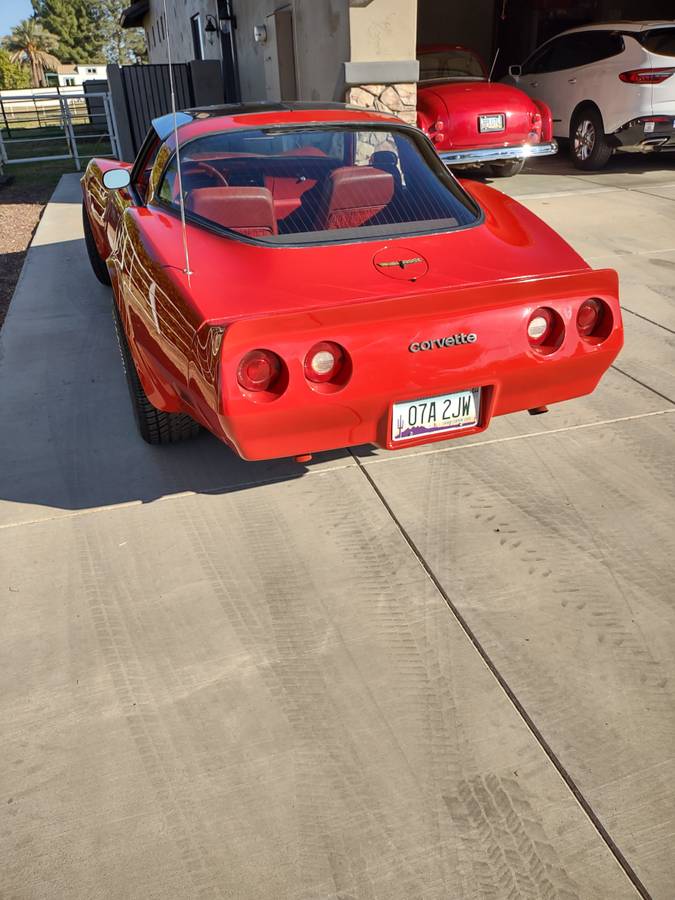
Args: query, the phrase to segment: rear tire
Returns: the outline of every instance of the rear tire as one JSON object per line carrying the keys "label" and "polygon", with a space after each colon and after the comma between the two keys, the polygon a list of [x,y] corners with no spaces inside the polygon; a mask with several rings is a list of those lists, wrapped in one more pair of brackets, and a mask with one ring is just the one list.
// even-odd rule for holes
{"label": "rear tire", "polygon": [[570,128],[570,151],[574,165],[579,169],[589,171],[601,169],[606,165],[613,151],[605,136],[602,118],[599,111],[593,107],[587,106],[577,111],[573,116]]}
{"label": "rear tire", "polygon": [[514,160],[503,163],[490,165],[492,177],[501,178],[512,177],[519,174],[523,169],[525,164],[525,160]]}
{"label": "rear tire", "polygon": [[201,432],[201,426],[184,413],[174,413],[158,410],[149,400],[141,384],[124,332],[115,301],[113,299],[113,318],[124,370],[134,413],[138,428],[143,440],[152,445],[175,443],[191,439]]}
{"label": "rear tire", "polygon": [[83,201],[82,208],[82,213],[84,236],[88,257],[95,276],[100,283],[107,286],[111,285],[110,276],[106,265],[99,253],[96,246],[86,207]]}

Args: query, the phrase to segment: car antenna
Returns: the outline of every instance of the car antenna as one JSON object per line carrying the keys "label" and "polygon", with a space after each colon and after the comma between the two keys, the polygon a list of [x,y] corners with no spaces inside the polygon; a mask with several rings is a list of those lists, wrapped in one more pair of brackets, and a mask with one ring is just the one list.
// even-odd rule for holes
{"label": "car antenna", "polygon": [[490,70],[488,78],[488,82],[492,81],[492,77],[498,56],[499,56],[500,48],[498,47],[495,54]]}
{"label": "car antenna", "polygon": [[167,52],[170,84],[171,104],[175,145],[176,161],[182,234],[185,263],[183,271],[187,277],[188,285],[190,285],[190,277],[193,273],[190,268],[188,248],[184,198],[180,154],[180,147],[178,139],[178,130],[174,79],[173,75],[171,49],[171,25],[167,10],[166,0],[163,1],[164,16],[167,28]]}

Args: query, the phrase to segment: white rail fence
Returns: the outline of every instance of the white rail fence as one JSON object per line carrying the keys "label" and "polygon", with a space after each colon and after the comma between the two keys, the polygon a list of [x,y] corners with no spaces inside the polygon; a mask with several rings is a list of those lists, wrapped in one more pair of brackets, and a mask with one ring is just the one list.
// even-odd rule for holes
{"label": "white rail fence", "polygon": [[38,91],[29,93],[3,92],[0,96],[0,162],[5,166],[16,164],[68,159],[72,159],[76,170],[81,170],[81,161],[96,156],[108,156],[119,158],[119,145],[112,102],[108,91],[47,94]]}

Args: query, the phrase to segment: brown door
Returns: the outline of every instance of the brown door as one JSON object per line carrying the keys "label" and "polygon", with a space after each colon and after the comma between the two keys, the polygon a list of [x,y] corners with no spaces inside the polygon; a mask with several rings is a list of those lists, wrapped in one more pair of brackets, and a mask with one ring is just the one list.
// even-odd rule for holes
{"label": "brown door", "polygon": [[297,100],[297,84],[296,77],[292,11],[288,9],[282,9],[267,17],[266,21],[267,37],[264,56],[265,70],[266,96],[268,100]]}

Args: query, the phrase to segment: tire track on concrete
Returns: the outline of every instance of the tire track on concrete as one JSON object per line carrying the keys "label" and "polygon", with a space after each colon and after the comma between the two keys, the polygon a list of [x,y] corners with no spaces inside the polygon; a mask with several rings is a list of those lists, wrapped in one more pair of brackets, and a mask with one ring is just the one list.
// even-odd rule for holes
{"label": "tire track on concrete", "polygon": [[176,772],[172,772],[172,761],[175,756],[171,740],[154,709],[155,701],[146,672],[137,654],[123,599],[115,586],[116,580],[108,568],[107,557],[101,546],[95,530],[76,520],[74,531],[80,550],[79,557],[82,589],[105,666],[126,723],[167,830],[171,837],[187,880],[192,883],[196,896],[204,900],[223,898],[227,896],[217,878],[205,847],[198,810],[190,795],[189,784],[181,784]]}
{"label": "tire track on concrete", "polygon": [[[479,839],[480,852],[472,854],[473,858],[482,858],[489,862],[494,889],[508,885],[514,896],[545,900],[579,900],[574,882],[563,869],[554,846],[547,836],[541,821],[537,821],[531,806],[526,802],[523,789],[514,779],[503,780],[495,773],[488,773],[461,782],[456,795],[444,798],[450,809],[457,809],[459,799],[464,805],[469,819]],[[433,459],[430,463],[430,476],[426,481],[426,496],[425,509],[430,512],[426,527],[439,536],[443,534],[445,523],[439,513],[438,498],[442,496],[447,501],[452,495],[444,478],[447,468]],[[468,485],[463,491],[472,507],[482,511],[475,514],[479,518],[487,514],[488,522],[493,523],[496,515],[493,511],[488,492],[482,497],[473,499]],[[500,815],[495,803],[495,797],[499,798],[501,807],[508,810],[508,827],[500,827]],[[549,877],[542,877],[547,863],[554,862],[558,885],[554,884]],[[516,805],[527,808],[529,816],[524,818],[516,810]],[[486,873],[482,870],[479,874],[482,885],[486,886]],[[515,806],[509,795],[509,789],[514,794]],[[455,490],[459,495],[459,485],[455,483]],[[543,577],[548,577],[549,572],[545,569]],[[442,539],[440,546],[446,545]]]}
{"label": "tire track on concrete", "polygon": [[[240,565],[250,573],[249,588],[257,606],[264,603],[264,622],[248,613],[233,615],[231,621],[243,646],[258,657],[261,677],[285,718],[296,742],[296,808],[298,813],[299,885],[313,885],[302,896],[308,899],[348,896],[376,900],[379,879],[396,872],[395,886],[387,879],[392,898],[407,900],[418,896],[418,873],[408,860],[406,846],[397,846],[393,829],[387,823],[378,801],[366,779],[354,744],[345,733],[321,664],[321,644],[333,631],[320,599],[321,587],[315,583],[290,538],[288,525],[273,506],[256,494],[251,496],[244,518],[238,518],[235,530],[245,535],[245,556]],[[210,585],[230,605],[248,604],[248,597],[232,598],[217,535],[225,537],[223,520],[200,516],[192,520],[191,537]],[[359,844],[381,845],[382,867],[369,864],[359,849]],[[307,604],[307,597],[319,597],[318,604]]]}
{"label": "tire track on concrete", "polygon": [[[468,862],[461,838],[457,840],[450,830],[447,812],[443,799],[460,778],[460,755],[458,717],[450,685],[454,683],[451,658],[440,651],[438,641],[428,632],[436,625],[427,615],[424,628],[410,628],[410,594],[393,578],[389,566],[383,566],[381,561],[400,557],[400,548],[384,542],[384,537],[365,512],[362,500],[349,485],[345,485],[338,502],[334,541],[363,573],[378,572],[373,608],[378,623],[378,633],[385,636],[395,664],[392,670],[392,677],[400,676],[399,699],[406,716],[406,724],[414,735],[424,735],[424,745],[429,748],[429,760],[424,772],[416,771],[417,780],[422,780],[427,814],[427,831],[431,846],[437,848],[435,864],[440,870],[440,885],[449,886],[467,872]],[[420,695],[424,697],[424,707],[419,701]],[[402,594],[409,598],[402,603]]]}
{"label": "tire track on concrete", "polygon": [[396,515],[376,483],[361,460],[354,456],[357,465],[416,557],[420,566],[427,574],[447,604],[451,612],[487,666],[542,749],[581,807],[598,834],[616,860],[643,900],[652,900],[651,896],[642,882],[578,786],[502,674],[483,645],[451,598],[412,538]]}
{"label": "tire track on concrete", "polygon": [[[578,619],[582,617],[588,629],[597,633],[599,643],[611,647],[616,664],[618,691],[632,690],[636,698],[644,698],[646,692],[652,709],[660,710],[668,719],[675,704],[675,697],[666,687],[660,665],[632,619],[630,600],[616,575],[615,556],[609,557],[601,544],[602,534],[588,518],[588,512],[581,514],[556,472],[534,445],[528,445],[529,451],[537,456],[537,463],[548,470],[550,478],[536,508],[531,502],[529,483],[516,491],[512,483],[505,491],[503,481],[491,474],[489,468],[481,469],[480,488],[476,490],[478,479],[472,475],[465,488],[465,496],[474,511],[474,519],[485,528],[487,542],[498,534],[498,544],[525,564],[529,578],[547,582],[539,588],[557,595],[563,608],[572,602]],[[593,562],[583,582],[583,591],[571,584],[569,574],[579,567],[580,558]],[[457,478],[435,458],[431,464],[432,472],[443,474],[436,489],[441,497],[448,489],[447,477]],[[631,431],[608,434],[607,439],[633,444]],[[662,484],[664,475],[663,467],[646,462],[645,468]],[[618,485],[613,489],[629,509],[633,500],[631,493]],[[609,596],[605,585],[608,577],[624,602],[617,607],[616,595]],[[639,571],[628,573],[628,583],[643,590]],[[653,566],[646,562],[642,569],[649,569],[649,580],[656,579]],[[427,508],[433,510],[438,508],[435,498],[430,495]],[[675,483],[675,464],[671,464],[673,479],[670,483]],[[551,518],[546,511],[555,508],[555,517]],[[470,460],[468,465],[470,474],[475,464]],[[513,517],[507,514],[509,506],[513,508]],[[495,497],[502,498],[502,503],[495,503]]]}
{"label": "tire track on concrete", "polygon": [[[523,561],[529,556],[533,562],[528,573],[550,579],[546,589],[559,597],[562,608],[568,605],[572,593],[577,618],[582,619],[589,630],[596,633],[598,643],[610,646],[614,660],[613,670],[618,674],[616,687],[619,692],[631,691],[636,700],[648,700],[652,709],[660,711],[665,720],[669,720],[675,701],[661,668],[634,619],[628,587],[641,594],[645,588],[637,574],[629,571],[625,584],[617,577],[616,554],[608,554],[604,546],[602,531],[596,524],[592,509],[581,511],[565,485],[565,481],[548,462],[547,456],[531,445],[530,449],[537,457],[537,463],[549,472],[547,495],[541,497],[540,509],[556,509],[555,524],[530,504],[529,484],[514,492],[513,484],[503,500],[515,507],[517,537],[505,540],[508,547],[519,552]],[[609,434],[596,434],[596,441],[620,441],[634,447],[633,433],[629,429]],[[584,569],[583,589],[570,584],[569,573],[579,569],[580,560],[590,560],[592,564]],[[612,487],[614,496],[621,498],[626,509],[634,504],[630,490],[623,490],[615,478]],[[664,469],[647,461],[644,470],[653,473],[658,490],[663,490]],[[487,472],[483,479],[497,495],[503,493],[501,483]],[[657,510],[651,509],[649,525],[656,530]],[[667,537],[671,523],[663,521],[663,538]],[[673,478],[665,483],[675,484],[675,466],[670,460]],[[651,570],[650,580],[657,578],[651,565],[642,566]],[[607,580],[615,588],[615,592],[607,591]],[[602,484],[602,474],[598,472],[597,483]],[[657,587],[663,591],[662,577]]]}

